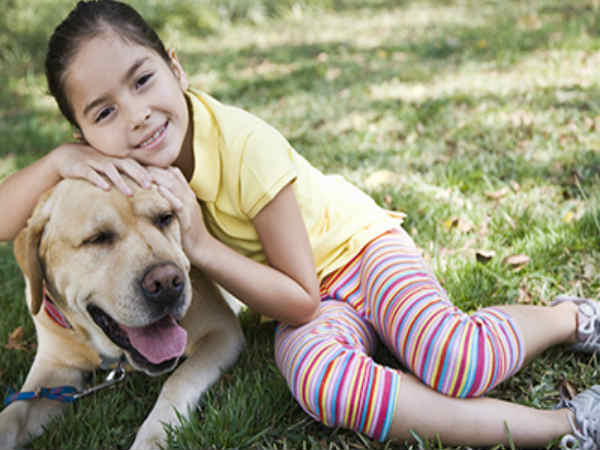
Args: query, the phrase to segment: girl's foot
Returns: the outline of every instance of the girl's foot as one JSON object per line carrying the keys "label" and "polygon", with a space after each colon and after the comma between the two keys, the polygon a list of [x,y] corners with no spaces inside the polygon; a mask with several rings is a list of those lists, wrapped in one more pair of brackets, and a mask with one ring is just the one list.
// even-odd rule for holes
{"label": "girl's foot", "polygon": [[568,408],[573,412],[573,416],[569,416],[569,422],[573,430],[572,434],[568,434],[563,437],[560,443],[561,449],[566,450],[576,449],[587,450],[595,450],[600,448],[600,385],[595,385],[579,394],[568,401],[564,396],[555,408]]}
{"label": "girl's foot", "polygon": [[576,304],[578,308],[577,319],[577,327],[576,334],[577,342],[572,346],[573,350],[586,353],[593,353],[600,352],[600,303],[594,300],[570,296],[559,296],[552,301],[551,306],[567,302],[572,302]]}

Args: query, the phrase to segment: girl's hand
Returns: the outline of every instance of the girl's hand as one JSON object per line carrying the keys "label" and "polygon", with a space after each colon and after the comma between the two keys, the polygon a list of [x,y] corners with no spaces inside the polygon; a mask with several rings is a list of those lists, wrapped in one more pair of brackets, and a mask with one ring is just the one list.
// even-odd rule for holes
{"label": "girl's hand", "polygon": [[82,143],[75,143],[62,145],[53,151],[57,172],[63,178],[80,178],[85,179],[103,189],[108,190],[112,187],[110,183],[126,195],[132,195],[131,190],[124,181],[123,174],[127,175],[144,188],[150,187],[151,178],[147,169],[133,159],[109,157],[89,146]]}
{"label": "girl's hand", "polygon": [[203,248],[205,239],[210,237],[205,225],[201,208],[196,196],[190,187],[182,172],[177,168],[171,167],[164,169],[156,167],[149,167],[148,170],[153,180],[158,186],[159,191],[170,203],[179,220],[182,234],[183,246],[185,253],[189,256],[194,253],[194,249]]}

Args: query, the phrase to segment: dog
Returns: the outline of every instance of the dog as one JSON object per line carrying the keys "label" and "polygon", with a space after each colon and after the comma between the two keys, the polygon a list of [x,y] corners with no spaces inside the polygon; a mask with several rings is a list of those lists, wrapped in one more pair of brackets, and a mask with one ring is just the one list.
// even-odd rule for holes
{"label": "dog", "polygon": [[[128,184],[135,193],[128,197],[113,189],[105,191],[83,180],[65,179],[41,197],[26,227],[18,234],[14,244],[15,257],[26,281],[26,300],[35,325],[38,345],[34,360],[22,389],[23,392],[39,392],[42,387],[72,386],[79,390],[83,388],[85,374],[98,368],[108,368],[125,361],[128,369],[154,376],[173,371],[164,384],[154,406],[137,433],[132,449],[158,448],[166,443],[165,425],[179,425],[178,414],[185,418],[197,403],[202,393],[218,379],[223,370],[233,365],[243,347],[244,339],[240,324],[223,291],[190,263],[182,248],[179,224],[167,201],[155,189],[142,189],[129,179]],[[43,428],[51,419],[64,411],[65,403],[45,398],[13,402],[0,413],[0,449],[14,448],[43,433]]]}

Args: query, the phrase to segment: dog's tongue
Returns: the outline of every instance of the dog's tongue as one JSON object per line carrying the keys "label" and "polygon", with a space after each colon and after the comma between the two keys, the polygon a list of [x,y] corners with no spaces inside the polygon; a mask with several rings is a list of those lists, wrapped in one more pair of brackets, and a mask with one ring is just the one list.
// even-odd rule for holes
{"label": "dog's tongue", "polygon": [[187,342],[187,332],[180,326],[175,321],[171,316],[165,316],[164,318],[148,326],[131,328],[123,326],[133,347],[149,361],[154,364],[159,364],[170,359],[181,356],[184,352]]}

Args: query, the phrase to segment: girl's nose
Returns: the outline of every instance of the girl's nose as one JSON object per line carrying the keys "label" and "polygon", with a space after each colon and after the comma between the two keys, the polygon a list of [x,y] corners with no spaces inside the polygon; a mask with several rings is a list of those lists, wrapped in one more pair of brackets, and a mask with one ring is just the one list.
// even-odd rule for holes
{"label": "girl's nose", "polygon": [[146,109],[142,109],[139,113],[135,114],[132,115],[131,126],[132,131],[136,130],[145,125],[145,124],[150,117],[151,116],[151,112],[149,108],[144,108]]}

